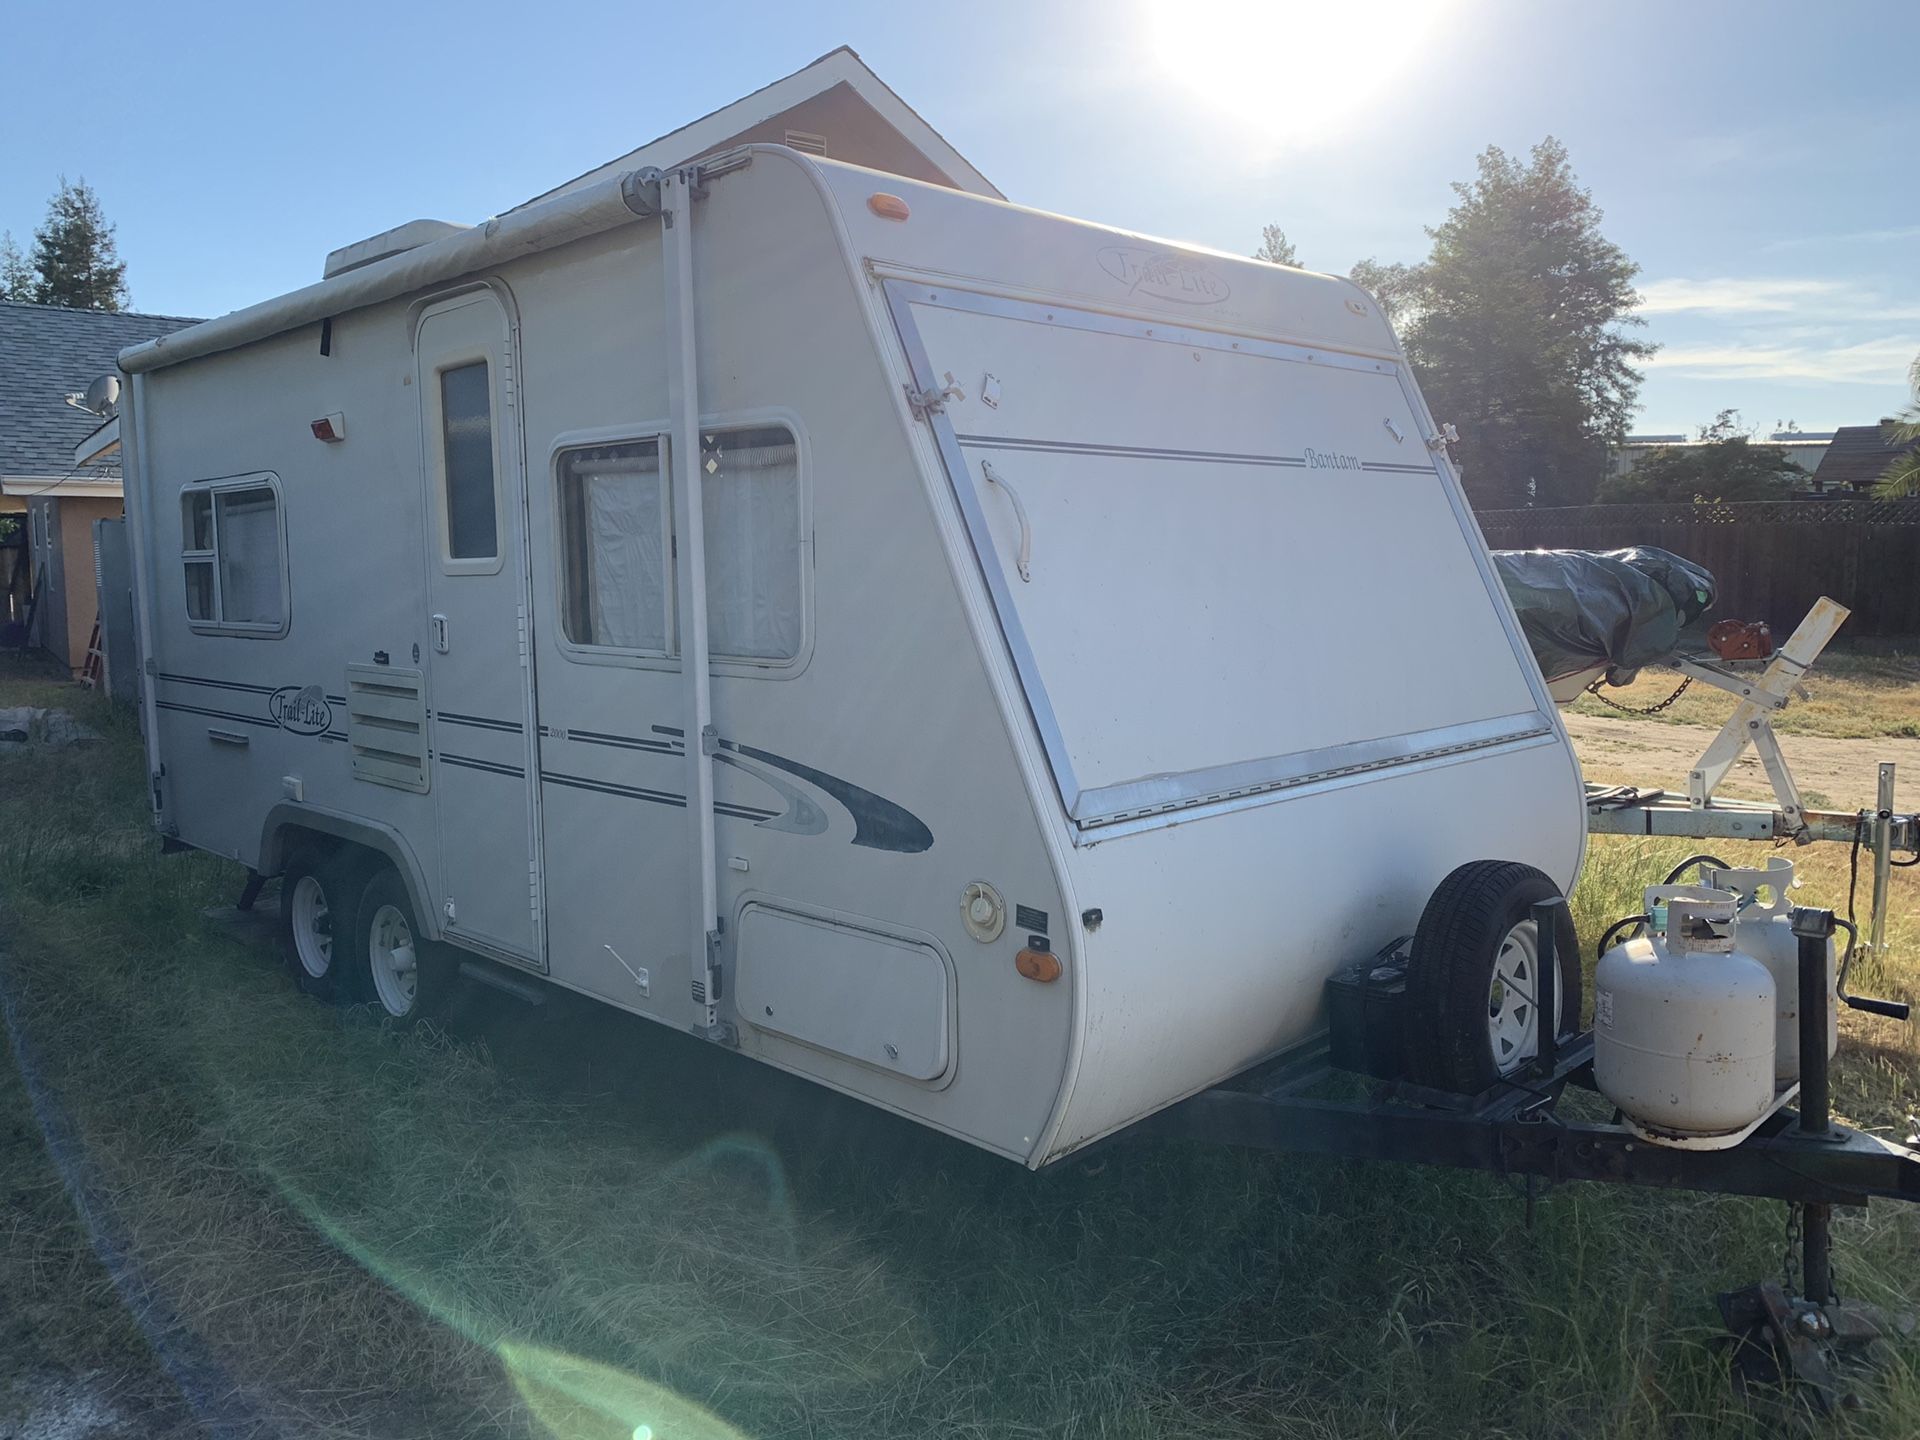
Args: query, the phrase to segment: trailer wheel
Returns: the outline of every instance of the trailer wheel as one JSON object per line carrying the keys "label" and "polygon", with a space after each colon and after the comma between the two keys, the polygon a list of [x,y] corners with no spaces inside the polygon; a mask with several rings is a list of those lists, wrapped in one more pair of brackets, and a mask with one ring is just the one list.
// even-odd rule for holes
{"label": "trailer wheel", "polygon": [[367,885],[358,908],[357,936],[363,961],[365,991],[387,1017],[408,1025],[437,1006],[446,980],[444,960],[421,929],[399,875],[391,867],[382,867]]}
{"label": "trailer wheel", "polygon": [[355,931],[353,923],[366,877],[365,867],[355,863],[350,853],[324,855],[310,851],[297,852],[284,868],[280,896],[280,941],[285,961],[298,986],[307,994],[328,1001],[342,995],[344,977],[352,971]]}
{"label": "trailer wheel", "polygon": [[[1558,897],[1559,889],[1543,872],[1523,863],[1483,860],[1457,867],[1437,888],[1421,915],[1412,948],[1407,991],[1411,1007],[1407,1057],[1413,1078],[1423,1085],[1473,1095],[1523,1068],[1538,1052],[1536,1009],[1539,943],[1531,906]],[[1566,1036],[1578,1028],[1581,980],[1577,938],[1565,906],[1559,908],[1554,939],[1558,983],[1555,988],[1556,1035]]]}

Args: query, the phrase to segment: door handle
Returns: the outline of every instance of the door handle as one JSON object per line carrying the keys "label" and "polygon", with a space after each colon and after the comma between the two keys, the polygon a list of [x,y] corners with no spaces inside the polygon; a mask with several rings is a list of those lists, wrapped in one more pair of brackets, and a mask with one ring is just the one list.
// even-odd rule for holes
{"label": "door handle", "polygon": [[449,626],[448,617],[444,614],[433,614],[431,618],[431,633],[433,646],[437,653],[445,654],[449,653],[450,647]]}
{"label": "door handle", "polygon": [[982,460],[982,471],[984,478],[1001,489],[1011,501],[1019,526],[1020,537],[1016,560],[1016,570],[1022,582],[1030,582],[1031,529],[1025,508],[1018,494],[1008,482],[996,472],[990,461]]}

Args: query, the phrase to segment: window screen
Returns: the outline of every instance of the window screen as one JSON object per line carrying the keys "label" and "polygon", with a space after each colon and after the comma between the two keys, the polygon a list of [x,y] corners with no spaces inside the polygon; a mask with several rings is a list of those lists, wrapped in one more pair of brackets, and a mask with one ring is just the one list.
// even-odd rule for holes
{"label": "window screen", "polygon": [[450,559],[493,559],[498,557],[493,440],[490,406],[489,372],[487,362],[479,361],[440,372],[448,555]]}
{"label": "window screen", "polygon": [[798,656],[803,630],[798,460],[794,436],[783,426],[705,432],[701,460],[707,572],[709,649],[714,658],[785,660]]}
{"label": "window screen", "polygon": [[668,596],[671,586],[668,543],[668,502],[657,439],[563,451],[558,460],[564,631],[574,644],[666,653],[669,649]]}
{"label": "window screen", "polygon": [[190,620],[210,625],[251,629],[278,629],[285,624],[286,606],[281,519],[278,495],[269,484],[190,489],[182,494],[182,556],[187,610]]}

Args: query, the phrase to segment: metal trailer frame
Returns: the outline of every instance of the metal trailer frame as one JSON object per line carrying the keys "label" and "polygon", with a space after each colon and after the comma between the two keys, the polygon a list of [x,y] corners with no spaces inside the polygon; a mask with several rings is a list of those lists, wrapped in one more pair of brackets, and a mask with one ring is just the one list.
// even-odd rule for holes
{"label": "metal trailer frame", "polygon": [[[1913,1324],[1864,1303],[1836,1298],[1831,1268],[1830,1225],[1833,1206],[1864,1207],[1875,1198],[1920,1202],[1920,1150],[1867,1135],[1831,1120],[1826,1036],[1832,998],[1825,984],[1828,948],[1836,926],[1832,911],[1801,907],[1793,912],[1803,996],[1799,1020],[1804,1067],[1795,1109],[1780,1106],[1738,1144],[1716,1150],[1652,1141],[1618,1116],[1604,1123],[1562,1116],[1557,1107],[1568,1085],[1595,1091],[1593,1031],[1558,1040],[1547,1017],[1556,1013],[1555,915],[1564,899],[1534,907],[1540,941],[1537,1054],[1527,1067],[1476,1095],[1458,1095],[1398,1080],[1375,1080],[1364,1100],[1319,1099],[1307,1093],[1335,1076],[1325,1035],[1231,1081],[1193,1096],[1121,1133],[1134,1139],[1188,1140],[1355,1160],[1383,1160],[1481,1171],[1523,1180],[1529,1222],[1539,1182],[1584,1181],[1784,1200],[1797,1211],[1803,1238],[1803,1296],[1792,1297],[1771,1280],[1717,1297],[1734,1342],[1733,1375],[1737,1386],[1767,1382],[1795,1384],[1821,1414],[1854,1402],[1835,1366],[1836,1351],[1862,1347]],[[1904,1020],[1904,1004],[1842,995],[1850,1006]]]}

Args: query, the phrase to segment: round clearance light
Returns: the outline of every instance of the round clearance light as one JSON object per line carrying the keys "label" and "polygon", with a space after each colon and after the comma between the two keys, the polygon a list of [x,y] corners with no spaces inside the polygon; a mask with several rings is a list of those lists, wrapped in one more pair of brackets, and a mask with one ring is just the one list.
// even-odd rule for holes
{"label": "round clearance light", "polygon": [[875,192],[869,196],[867,204],[870,211],[880,218],[896,221],[906,221],[909,217],[910,211],[906,202],[899,196],[884,192]]}

